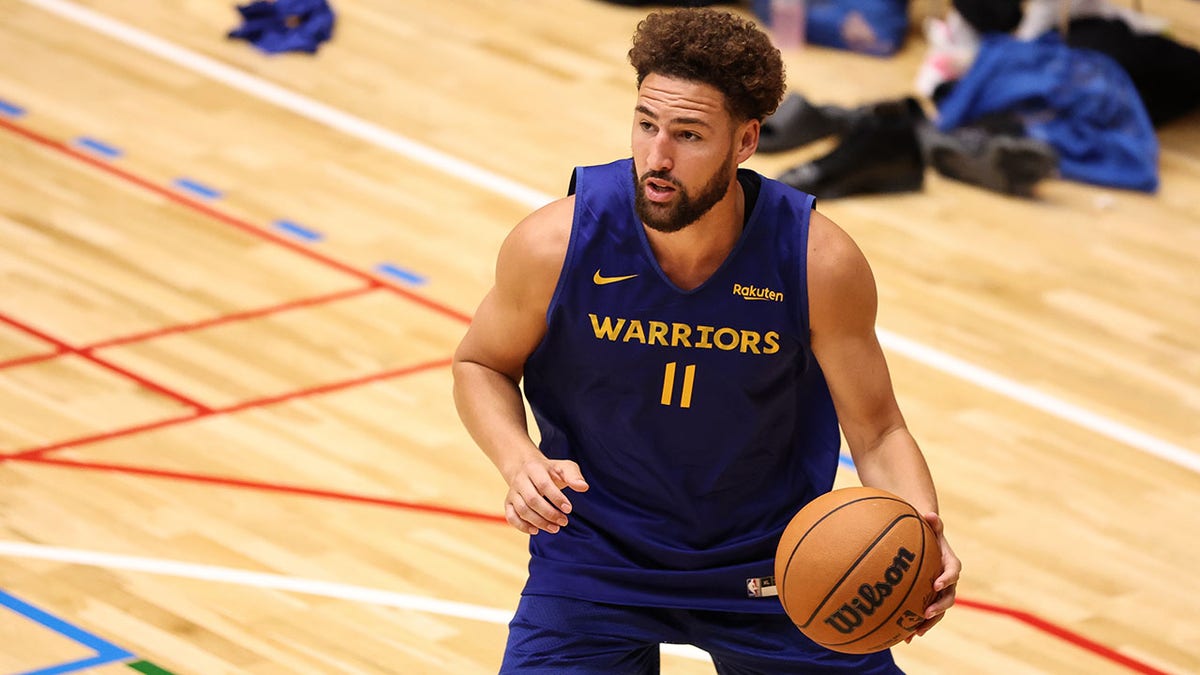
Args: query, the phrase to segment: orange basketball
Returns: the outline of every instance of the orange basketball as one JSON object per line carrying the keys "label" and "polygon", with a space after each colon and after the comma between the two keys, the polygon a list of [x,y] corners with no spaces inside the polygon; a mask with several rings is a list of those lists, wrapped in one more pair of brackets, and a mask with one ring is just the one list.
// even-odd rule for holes
{"label": "orange basketball", "polygon": [[775,561],[775,582],[784,610],[804,635],[833,651],[862,654],[884,650],[908,637],[923,620],[923,612],[934,596],[933,583],[942,571],[939,546],[932,528],[908,502],[886,491],[862,486],[831,491],[813,500],[795,515],[780,538]]}

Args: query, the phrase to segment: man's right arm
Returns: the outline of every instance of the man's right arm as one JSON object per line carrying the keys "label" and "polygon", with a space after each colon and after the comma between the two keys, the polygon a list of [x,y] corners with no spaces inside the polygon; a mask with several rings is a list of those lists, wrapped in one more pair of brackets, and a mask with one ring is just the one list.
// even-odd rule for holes
{"label": "man's right arm", "polygon": [[553,533],[566,524],[571,505],[561,488],[588,489],[575,462],[547,460],[530,438],[519,384],[527,357],[535,350],[546,332],[546,315],[566,254],[574,208],[574,197],[554,202],[528,216],[507,236],[497,259],[495,284],[482,301],[453,359],[454,398],[460,417],[474,440],[493,462],[510,488],[505,499],[506,519],[515,527],[532,535],[543,529]]}

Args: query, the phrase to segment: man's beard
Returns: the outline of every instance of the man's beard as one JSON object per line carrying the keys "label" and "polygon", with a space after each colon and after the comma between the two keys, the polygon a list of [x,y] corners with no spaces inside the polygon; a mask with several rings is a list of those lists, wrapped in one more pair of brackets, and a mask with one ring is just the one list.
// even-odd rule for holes
{"label": "man's beard", "polygon": [[[700,189],[699,194],[693,199],[687,194],[682,185],[670,177],[667,172],[648,171],[639,180],[636,167],[631,168],[635,191],[635,210],[644,224],[654,230],[666,233],[677,232],[701,218],[726,195],[736,169],[731,161]],[[676,188],[678,195],[674,205],[663,205],[650,201],[645,195],[645,181],[650,178],[654,178],[670,182]]]}

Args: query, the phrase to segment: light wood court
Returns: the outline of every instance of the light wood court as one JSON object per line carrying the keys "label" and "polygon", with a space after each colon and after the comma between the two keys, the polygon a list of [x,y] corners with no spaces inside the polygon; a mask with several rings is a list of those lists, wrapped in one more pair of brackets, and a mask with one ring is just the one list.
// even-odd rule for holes
{"label": "light wood court", "polygon": [[[222,673],[495,673],[526,568],[525,538],[501,522],[503,483],[460,427],[450,399],[449,358],[490,281],[496,250],[509,228],[533,208],[563,193],[572,167],[627,156],[634,87],[624,53],[641,11],[588,0],[334,0],[338,32],[317,56],[269,56],[222,36],[238,22],[232,3],[120,0],[8,0],[0,26],[0,467],[0,675],[32,671]],[[1161,130],[1162,189],[1153,196],[1050,180],[1032,202],[1004,197],[929,174],[923,193],[822,202],[821,209],[853,234],[873,264],[881,294],[880,330],[902,407],[934,470],[951,539],[965,564],[959,606],[929,635],[895,651],[909,673],[1200,673],[1200,198],[1200,115]],[[791,86],[820,102],[860,103],[908,93],[924,47],[916,30],[900,56],[880,60],[815,48],[787,54]],[[1193,0],[1144,0],[1144,10],[1170,18],[1176,37],[1200,45],[1200,16]],[[827,142],[747,163],[770,176],[831,146]],[[712,673],[694,651],[667,650],[664,673]],[[935,3],[914,3],[915,19]]]}

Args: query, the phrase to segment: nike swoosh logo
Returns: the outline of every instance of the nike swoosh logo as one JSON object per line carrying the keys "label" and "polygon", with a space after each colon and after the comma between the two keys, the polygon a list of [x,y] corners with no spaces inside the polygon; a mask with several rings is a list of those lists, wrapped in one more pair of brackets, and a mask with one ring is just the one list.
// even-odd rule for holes
{"label": "nike swoosh logo", "polygon": [[605,285],[618,282],[623,281],[637,277],[638,275],[636,274],[621,276],[606,277],[601,275],[601,271],[598,268],[593,277],[593,282],[597,285]]}

